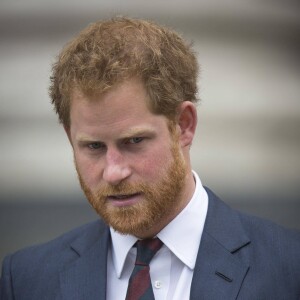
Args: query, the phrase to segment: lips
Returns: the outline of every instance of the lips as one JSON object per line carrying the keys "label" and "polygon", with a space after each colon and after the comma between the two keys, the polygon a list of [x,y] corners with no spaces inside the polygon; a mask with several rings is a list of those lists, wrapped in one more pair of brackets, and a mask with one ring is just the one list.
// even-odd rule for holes
{"label": "lips", "polygon": [[109,195],[108,198],[112,200],[117,200],[128,199],[133,197],[139,194],[137,193],[133,194],[127,194],[113,195]]}
{"label": "lips", "polygon": [[137,202],[141,200],[140,195],[142,194],[138,193],[134,193],[136,194],[127,194],[109,195],[107,198],[112,205],[120,207],[121,206],[128,206],[136,204]]}

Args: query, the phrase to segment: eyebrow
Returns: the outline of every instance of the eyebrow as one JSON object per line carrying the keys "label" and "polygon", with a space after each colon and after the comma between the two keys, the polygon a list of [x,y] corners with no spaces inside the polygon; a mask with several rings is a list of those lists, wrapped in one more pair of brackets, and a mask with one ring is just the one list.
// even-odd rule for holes
{"label": "eyebrow", "polygon": [[95,139],[86,135],[82,134],[80,134],[76,137],[75,138],[76,141],[81,143],[86,142],[94,141],[98,139]]}
{"label": "eyebrow", "polygon": [[[155,134],[155,130],[150,127],[146,127],[148,128],[134,128],[130,129],[123,133],[122,132],[118,138],[119,140],[126,139],[136,136],[150,135],[154,135]],[[76,137],[76,141],[82,143],[94,141],[98,141],[101,142],[101,139],[94,137],[89,136],[85,134],[80,134]]]}
{"label": "eyebrow", "polygon": [[121,133],[120,139],[124,139],[129,138],[135,136],[137,136],[150,135],[148,134],[153,135],[155,133],[154,129],[153,129],[150,127],[146,128],[136,128],[130,129],[122,134]]}

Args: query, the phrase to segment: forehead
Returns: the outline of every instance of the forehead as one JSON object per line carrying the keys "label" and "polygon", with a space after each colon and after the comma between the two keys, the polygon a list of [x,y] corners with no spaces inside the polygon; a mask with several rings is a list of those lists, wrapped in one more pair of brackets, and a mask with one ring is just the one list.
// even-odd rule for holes
{"label": "forehead", "polygon": [[75,90],[72,97],[70,111],[71,129],[82,130],[99,129],[100,127],[110,133],[113,129],[120,130],[136,126],[155,126],[155,123],[163,121],[166,122],[166,117],[152,113],[148,106],[150,100],[142,82],[137,79],[131,79],[120,84],[112,88],[108,91],[101,95],[87,96],[80,92]]}
{"label": "forehead", "polygon": [[126,80],[111,87],[101,94],[96,92],[92,93],[85,93],[78,89],[74,89],[71,95],[70,107],[71,109],[80,104],[81,107],[88,106],[101,106],[102,109],[109,109],[118,110],[117,106],[118,107],[123,108],[126,106],[137,106],[140,108],[146,108],[145,105],[148,107],[150,102],[150,97],[149,97],[142,81],[137,78],[131,78],[133,79]]}

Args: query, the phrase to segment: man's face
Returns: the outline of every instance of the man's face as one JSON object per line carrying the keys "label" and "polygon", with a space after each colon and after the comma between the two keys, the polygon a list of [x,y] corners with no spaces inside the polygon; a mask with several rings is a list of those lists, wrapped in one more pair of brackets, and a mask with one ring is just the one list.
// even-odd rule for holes
{"label": "man's face", "polygon": [[173,219],[181,208],[179,208],[186,175],[186,167],[179,144],[175,125],[170,132],[167,119],[163,116],[153,114],[147,106],[148,96],[141,82],[137,80],[132,79],[119,85],[103,95],[90,99],[78,92],[75,92],[72,99],[70,116],[71,120],[69,135],[74,151],[75,162],[81,185],[89,201],[105,222],[121,233],[145,237],[155,234]]}

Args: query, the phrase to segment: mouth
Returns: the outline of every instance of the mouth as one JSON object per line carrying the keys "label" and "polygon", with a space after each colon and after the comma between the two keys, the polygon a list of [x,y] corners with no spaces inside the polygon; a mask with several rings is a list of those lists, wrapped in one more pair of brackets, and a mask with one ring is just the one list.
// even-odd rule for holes
{"label": "mouth", "polygon": [[107,200],[114,206],[120,207],[123,206],[129,206],[134,204],[141,200],[141,194],[139,193],[135,193],[133,194],[127,194],[109,195],[107,196]]}

